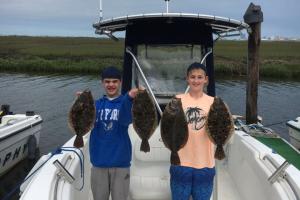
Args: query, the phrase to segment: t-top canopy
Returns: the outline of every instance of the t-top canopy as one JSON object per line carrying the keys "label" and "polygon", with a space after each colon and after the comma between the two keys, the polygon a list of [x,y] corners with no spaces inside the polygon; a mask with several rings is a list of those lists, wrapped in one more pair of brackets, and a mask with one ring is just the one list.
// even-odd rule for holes
{"label": "t-top canopy", "polygon": [[131,15],[120,17],[113,18],[104,20],[94,24],[93,27],[96,28],[96,34],[110,34],[118,31],[122,31],[126,30],[127,25],[152,21],[163,23],[170,23],[191,22],[195,22],[199,23],[200,22],[212,27],[212,33],[219,35],[226,33],[232,32],[239,31],[243,29],[248,29],[249,25],[241,21],[236,20],[228,18],[210,15],[195,14],[183,13],[151,13],[149,14],[145,14]]}

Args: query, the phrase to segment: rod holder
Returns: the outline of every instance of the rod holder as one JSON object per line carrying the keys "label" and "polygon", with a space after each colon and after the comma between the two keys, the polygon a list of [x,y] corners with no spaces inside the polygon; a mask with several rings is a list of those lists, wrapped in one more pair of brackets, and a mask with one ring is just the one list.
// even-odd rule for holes
{"label": "rod holder", "polygon": [[280,165],[278,169],[276,169],[276,170],[268,179],[268,181],[272,184],[276,181],[277,181],[279,177],[282,177],[284,172],[286,169],[290,164],[286,161],[284,162],[282,162],[284,163]]}
{"label": "rod holder", "polygon": [[75,180],[75,179],[63,165],[56,159],[53,163],[55,166],[59,171],[58,175],[64,177],[66,181],[67,180],[71,185]]}

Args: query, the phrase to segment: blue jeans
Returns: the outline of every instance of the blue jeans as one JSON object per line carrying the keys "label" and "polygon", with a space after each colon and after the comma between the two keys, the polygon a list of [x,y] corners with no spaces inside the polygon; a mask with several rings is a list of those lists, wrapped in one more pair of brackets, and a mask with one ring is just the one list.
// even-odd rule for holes
{"label": "blue jeans", "polygon": [[194,200],[209,200],[211,196],[213,188],[213,182],[215,174],[215,168],[206,168],[198,169],[190,167],[171,165],[170,170],[170,183],[172,196],[172,200],[189,200],[190,196],[192,196]]}

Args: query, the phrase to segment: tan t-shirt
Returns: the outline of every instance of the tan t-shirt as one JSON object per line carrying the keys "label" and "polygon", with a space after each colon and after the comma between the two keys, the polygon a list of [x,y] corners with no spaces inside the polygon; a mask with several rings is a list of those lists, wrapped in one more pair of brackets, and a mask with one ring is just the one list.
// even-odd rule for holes
{"label": "tan t-shirt", "polygon": [[176,97],[181,98],[183,109],[185,113],[188,124],[188,128],[189,134],[187,144],[183,148],[178,151],[179,159],[180,157],[181,166],[186,166],[200,169],[207,167],[211,168],[215,166],[214,153],[214,144],[210,140],[204,126],[206,121],[207,115],[211,106],[213,102],[214,98],[209,96],[204,93],[202,97],[197,99],[191,97],[189,93],[185,94],[181,94]]}

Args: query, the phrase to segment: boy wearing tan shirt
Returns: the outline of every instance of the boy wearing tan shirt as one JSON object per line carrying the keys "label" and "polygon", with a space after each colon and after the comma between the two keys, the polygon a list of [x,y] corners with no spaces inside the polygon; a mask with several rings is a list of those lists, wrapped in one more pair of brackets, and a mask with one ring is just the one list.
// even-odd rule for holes
{"label": "boy wearing tan shirt", "polygon": [[208,78],[206,75],[206,67],[202,64],[195,62],[188,67],[186,79],[190,88],[188,93],[176,95],[182,102],[182,106],[185,113],[189,131],[188,140],[185,146],[177,152],[180,159],[180,165],[171,165],[170,169],[172,200],[189,200],[190,196],[192,196],[194,200],[209,200],[213,189],[213,180],[215,175],[214,144],[209,140],[208,135],[204,127],[209,109],[213,102],[214,98],[204,93],[204,88],[208,82]]}

